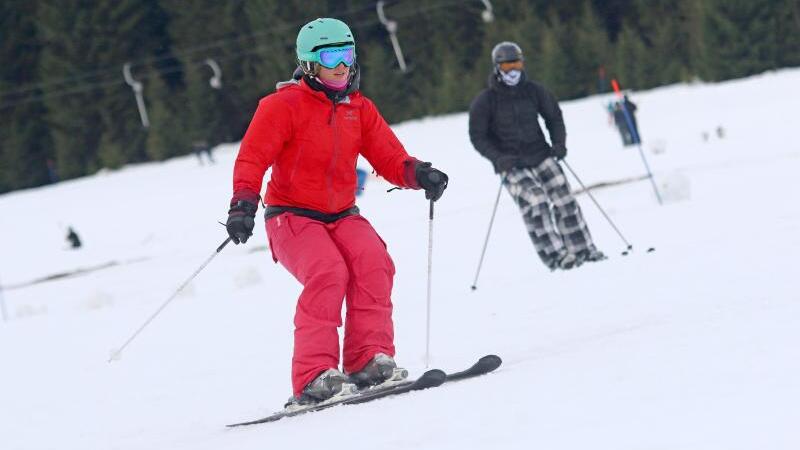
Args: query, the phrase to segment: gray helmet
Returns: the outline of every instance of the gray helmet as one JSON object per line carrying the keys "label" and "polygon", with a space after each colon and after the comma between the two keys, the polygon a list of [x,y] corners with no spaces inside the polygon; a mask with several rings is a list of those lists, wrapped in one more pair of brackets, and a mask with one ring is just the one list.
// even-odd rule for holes
{"label": "gray helmet", "polygon": [[515,61],[519,60],[524,61],[523,53],[519,45],[513,42],[505,41],[497,44],[493,49],[491,53],[493,64],[497,65],[501,63]]}

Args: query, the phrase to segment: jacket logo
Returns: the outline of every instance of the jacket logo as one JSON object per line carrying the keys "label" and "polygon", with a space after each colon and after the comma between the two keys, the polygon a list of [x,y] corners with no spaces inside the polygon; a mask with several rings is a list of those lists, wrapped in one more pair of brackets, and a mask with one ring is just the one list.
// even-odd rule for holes
{"label": "jacket logo", "polygon": [[354,121],[359,119],[356,115],[354,110],[349,109],[344,111],[344,119]]}

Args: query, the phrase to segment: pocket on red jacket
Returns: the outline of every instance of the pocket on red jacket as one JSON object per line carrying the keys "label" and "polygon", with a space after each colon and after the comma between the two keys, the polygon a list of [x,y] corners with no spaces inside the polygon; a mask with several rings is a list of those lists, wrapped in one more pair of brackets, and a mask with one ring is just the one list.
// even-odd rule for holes
{"label": "pocket on red jacket", "polygon": [[270,249],[273,261],[278,263],[281,250],[275,244],[280,245],[280,243],[295,236],[295,235],[289,223],[289,217],[292,215],[288,213],[283,213],[267,220],[265,225]]}

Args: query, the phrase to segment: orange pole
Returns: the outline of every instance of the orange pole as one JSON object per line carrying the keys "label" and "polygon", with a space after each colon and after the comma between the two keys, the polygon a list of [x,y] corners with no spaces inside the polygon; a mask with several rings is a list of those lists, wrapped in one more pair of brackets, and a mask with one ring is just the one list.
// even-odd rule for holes
{"label": "orange pole", "polygon": [[619,85],[616,79],[612,79],[611,82],[613,88],[615,92],[618,96],[621,96],[621,92],[619,86]]}

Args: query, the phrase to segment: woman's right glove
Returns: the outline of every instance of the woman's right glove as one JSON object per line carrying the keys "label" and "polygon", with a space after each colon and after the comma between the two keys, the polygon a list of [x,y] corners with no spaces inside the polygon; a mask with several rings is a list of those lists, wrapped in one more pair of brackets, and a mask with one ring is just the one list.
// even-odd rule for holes
{"label": "woman's right glove", "polygon": [[246,243],[254,228],[254,219],[258,206],[259,196],[250,194],[236,195],[235,194],[230,204],[229,215],[226,225],[227,231],[231,239],[235,244]]}
{"label": "woman's right glove", "polygon": [[415,169],[415,174],[417,183],[426,193],[426,199],[437,201],[442,195],[448,184],[448,176],[443,172],[432,167],[431,163],[427,162],[418,162]]}

